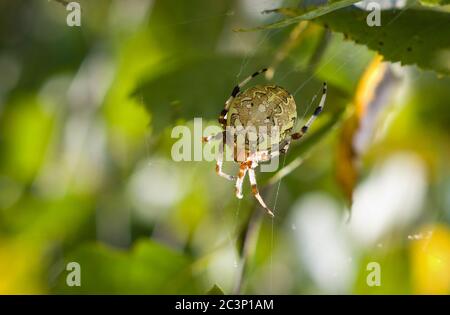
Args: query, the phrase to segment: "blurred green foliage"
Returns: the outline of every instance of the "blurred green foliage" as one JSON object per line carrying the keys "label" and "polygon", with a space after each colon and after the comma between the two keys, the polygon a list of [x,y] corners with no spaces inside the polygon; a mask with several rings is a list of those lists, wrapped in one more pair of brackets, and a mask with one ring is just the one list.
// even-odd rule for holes
{"label": "blurred green foliage", "polygon": [[[148,294],[311,293],[448,293],[450,200],[449,157],[450,95],[449,63],[450,13],[445,1],[433,1],[434,7],[381,11],[385,27],[368,29],[364,18],[367,13],[350,5],[357,1],[319,1],[306,9],[301,1],[148,0],[81,0],[82,27],[66,26],[67,11],[61,1],[0,1],[0,293],[144,293]],[[214,123],[234,85],[255,70],[276,64],[272,81],[293,93],[301,119],[309,116],[314,108],[311,102],[325,80],[329,85],[326,108],[303,142],[294,144],[279,166],[293,166],[287,176],[276,173],[258,173],[258,180],[265,199],[277,210],[275,220],[265,217],[245,184],[243,201],[235,198],[232,184],[214,175],[214,162],[174,162],[169,155],[174,141],[170,132],[175,125],[192,126],[193,118],[202,116],[204,125]],[[349,236],[340,222],[317,227],[320,236],[336,228],[336,239],[345,234],[351,262],[342,267],[336,256],[327,256],[329,243],[319,239],[306,243],[296,219],[309,195],[317,194],[335,201],[334,213],[344,219],[351,207],[336,172],[343,162],[354,166],[356,175],[355,190],[367,180],[379,164],[401,151],[418,157],[426,171],[426,193],[415,218],[397,222],[361,247],[357,236]],[[394,85],[387,76],[369,86],[364,102],[368,109],[361,119],[373,122],[372,130],[363,124],[342,141],[342,128],[358,110],[355,94],[365,90],[360,80],[377,54],[381,54],[389,68],[405,82],[397,97],[386,98],[382,87]],[[366,130],[372,136],[365,151],[354,153],[355,161],[344,161],[336,152]],[[439,226],[439,237],[427,240],[433,250],[421,250],[407,237],[426,226]],[[382,266],[382,287],[371,288],[366,285],[366,263],[377,260]],[[67,263],[74,261],[81,265],[81,287],[66,286]],[[279,6],[296,10],[278,10],[285,15],[277,24],[275,15],[259,13]],[[332,266],[324,281],[313,266]],[[300,23],[306,23],[297,37],[293,35]],[[260,31],[236,32],[232,30],[256,28]],[[265,78],[257,78],[252,84],[267,82]],[[388,63],[396,60],[410,66]],[[326,215],[319,222],[331,222]],[[284,51],[278,63],[273,60]]]}

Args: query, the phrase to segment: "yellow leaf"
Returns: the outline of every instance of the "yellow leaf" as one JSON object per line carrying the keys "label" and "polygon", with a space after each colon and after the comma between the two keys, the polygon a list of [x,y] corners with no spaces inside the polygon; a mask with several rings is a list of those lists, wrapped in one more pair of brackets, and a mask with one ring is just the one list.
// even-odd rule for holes
{"label": "yellow leaf", "polygon": [[41,274],[42,270],[38,267],[42,264],[42,257],[38,249],[27,242],[7,239],[0,239],[0,294],[41,294],[45,292],[41,282]]}
{"label": "yellow leaf", "polygon": [[360,78],[352,104],[354,110],[344,123],[341,132],[338,146],[337,147],[337,159],[336,176],[345,196],[351,205],[353,190],[358,177],[358,172],[357,163],[358,155],[354,147],[354,138],[360,129],[361,123],[367,112],[367,109],[374,100],[376,96],[376,92],[377,88],[382,81],[387,69],[387,65],[382,62],[382,56],[377,55]]}
{"label": "yellow leaf", "polygon": [[450,294],[450,232],[449,228],[443,225],[437,225],[437,226],[425,228],[422,234],[426,236],[420,240],[415,240],[411,243],[410,250],[412,282],[414,293],[419,294]]}

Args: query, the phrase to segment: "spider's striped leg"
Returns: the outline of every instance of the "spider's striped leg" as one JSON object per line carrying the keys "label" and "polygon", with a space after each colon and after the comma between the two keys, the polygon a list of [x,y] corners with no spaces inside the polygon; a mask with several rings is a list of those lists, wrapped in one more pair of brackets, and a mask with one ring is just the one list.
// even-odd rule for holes
{"label": "spider's striped leg", "polygon": [[271,150],[270,155],[270,159],[272,159],[276,157],[282,155],[280,154],[285,154],[288,150],[291,142],[291,138],[288,138],[285,142],[281,144],[279,148],[276,150],[275,151]]}
{"label": "spider's striped leg", "polygon": [[279,149],[279,153],[285,154],[288,151],[291,141],[292,138],[288,138],[286,142],[283,146],[283,147]]}
{"label": "spider's striped leg", "polygon": [[237,178],[234,176],[230,175],[223,172],[223,155],[224,149],[223,151],[224,145],[223,139],[219,144],[219,148],[217,157],[216,168],[216,174],[227,179],[231,181],[233,181]]}
{"label": "spider's striped leg", "polygon": [[218,121],[221,125],[224,130],[226,128],[227,118],[228,109],[223,109],[219,116]]}
{"label": "spider's striped leg", "polygon": [[214,135],[210,135],[206,137],[202,137],[202,141],[205,143],[207,143],[213,140],[221,140],[219,139],[223,138],[223,134],[224,132],[222,131]]}
{"label": "spider's striped leg", "polygon": [[226,116],[228,112],[229,107],[233,100],[240,92],[242,87],[250,81],[250,80],[258,75],[267,71],[267,68],[264,68],[258,71],[257,71],[250,76],[246,78],[232,89],[231,95],[225,103],[225,106],[220,115],[218,120],[221,125],[225,128],[226,124]]}
{"label": "spider's striped leg", "polygon": [[267,213],[273,217],[274,216],[273,212],[269,209],[263,200],[260,194],[259,193],[257,186],[256,178],[254,169],[253,168],[249,168],[248,170],[250,182],[251,184],[252,192],[255,197],[263,208],[267,211]]}
{"label": "spider's striped leg", "polygon": [[236,181],[236,197],[240,199],[244,198],[243,197],[242,191],[243,181],[245,177],[248,170],[248,166],[246,162],[244,162],[240,164],[240,166],[237,180]]}
{"label": "spider's striped leg", "polygon": [[313,114],[309,119],[305,125],[301,128],[300,132],[293,133],[290,138],[296,140],[302,138],[303,136],[308,130],[317,117],[322,111],[325,104],[326,97],[327,93],[327,85],[325,82],[323,85],[322,96],[320,102],[318,106],[315,110]]}
{"label": "spider's striped leg", "polygon": [[230,104],[234,98],[238,95],[241,90],[241,88],[247,84],[250,80],[258,75],[267,71],[267,68],[264,68],[258,71],[257,71],[251,75],[246,78],[241,82],[233,88],[231,95],[227,101],[225,103],[225,109],[228,110]]}

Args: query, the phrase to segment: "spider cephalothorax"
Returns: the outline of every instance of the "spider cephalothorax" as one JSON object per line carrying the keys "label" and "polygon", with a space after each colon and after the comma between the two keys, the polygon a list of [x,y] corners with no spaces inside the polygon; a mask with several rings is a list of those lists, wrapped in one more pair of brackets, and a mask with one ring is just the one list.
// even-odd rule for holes
{"label": "spider cephalothorax", "polygon": [[[242,188],[243,180],[248,171],[253,195],[272,217],[273,213],[266,205],[258,191],[254,169],[258,166],[258,163],[268,161],[282,153],[286,152],[292,140],[300,139],[307,131],[312,123],[321,112],[325,103],[327,87],[324,82],[322,95],[319,105],[305,125],[297,132],[293,132],[297,118],[296,106],[293,96],[283,88],[275,85],[258,85],[241,92],[241,88],[253,78],[268,69],[263,69],[248,77],[233,89],[230,98],[226,101],[225,106],[218,119],[224,130],[216,135],[205,137],[203,141],[207,142],[213,139],[220,140],[217,158],[216,171],[218,175],[230,180],[236,181],[236,197],[242,198]],[[239,173],[237,177],[226,174],[222,171],[224,144],[233,146],[234,152],[234,160],[240,163]],[[237,140],[240,130],[247,134],[243,143],[243,149],[239,152]],[[254,141],[249,140],[251,134],[247,130],[253,130]],[[273,141],[275,132],[277,141]]]}

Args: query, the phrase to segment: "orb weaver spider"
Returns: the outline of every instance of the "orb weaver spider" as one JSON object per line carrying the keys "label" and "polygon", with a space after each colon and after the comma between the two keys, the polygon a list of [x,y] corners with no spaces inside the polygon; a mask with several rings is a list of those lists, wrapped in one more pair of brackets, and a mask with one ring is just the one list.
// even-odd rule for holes
{"label": "orb weaver spider", "polygon": [[[293,96],[283,88],[275,85],[258,85],[241,92],[242,88],[252,79],[268,70],[264,68],[254,73],[233,88],[231,95],[228,99],[218,119],[223,131],[207,137],[203,137],[203,141],[220,140],[217,157],[216,172],[219,176],[235,182],[236,197],[240,199],[243,197],[242,191],[243,181],[248,172],[252,193],[269,215],[275,216],[261,197],[257,185],[255,169],[260,162],[266,162],[279,155],[286,153],[292,140],[297,140],[303,137],[324,107],[327,91],[327,84],[323,83],[322,95],[319,104],[305,125],[297,132],[293,132],[297,118],[296,104]],[[267,128],[274,127],[278,128],[279,136],[277,146],[278,150],[273,150],[272,146],[258,138],[259,150],[255,151],[249,149],[249,141],[245,140],[244,158],[238,161],[236,150],[236,135],[233,135],[231,145],[227,139],[230,135],[227,129],[230,127],[247,126],[254,125]],[[237,177],[223,172],[223,154],[225,145],[233,146],[234,152],[234,160],[240,164]]]}

